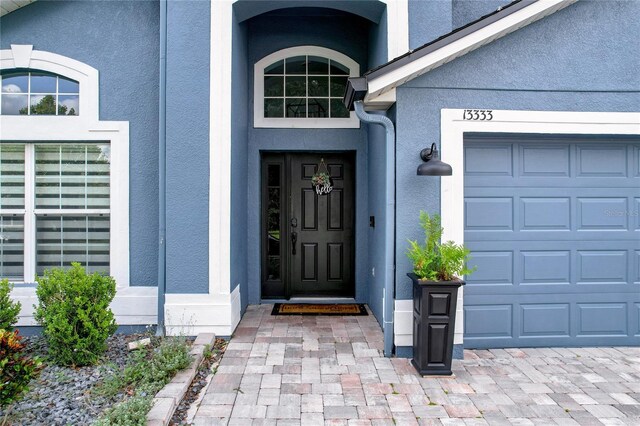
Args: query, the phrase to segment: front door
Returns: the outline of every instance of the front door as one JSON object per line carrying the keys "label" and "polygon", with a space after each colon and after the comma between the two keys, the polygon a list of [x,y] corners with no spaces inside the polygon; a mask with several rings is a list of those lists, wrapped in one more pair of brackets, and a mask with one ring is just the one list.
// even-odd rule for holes
{"label": "front door", "polygon": [[[354,275],[354,153],[329,153],[271,153],[262,155],[262,298],[319,297],[355,297]],[[315,173],[326,171],[331,179],[331,190],[318,192],[311,182]]]}

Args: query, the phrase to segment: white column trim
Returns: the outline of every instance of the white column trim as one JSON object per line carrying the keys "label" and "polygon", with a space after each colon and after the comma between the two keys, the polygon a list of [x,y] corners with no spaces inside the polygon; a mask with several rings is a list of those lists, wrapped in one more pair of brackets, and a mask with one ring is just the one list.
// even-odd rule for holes
{"label": "white column trim", "polygon": [[232,83],[232,44],[233,0],[219,0],[210,2],[211,29],[210,48],[210,145],[209,208],[209,294],[230,294],[230,229],[231,199],[231,137]]}
{"label": "white column trim", "polygon": [[387,6],[387,40],[388,60],[391,60],[409,51],[409,23],[408,0],[382,0]]}
{"label": "white column trim", "polygon": [[165,326],[168,335],[195,335],[202,332],[214,333],[218,336],[231,336],[240,320],[241,302],[239,285],[229,294],[167,294],[165,305]]}
{"label": "white column trim", "polygon": [[[463,118],[464,109],[441,109],[441,138],[440,145],[441,159],[452,166],[454,175],[441,178],[441,212],[443,231],[442,241],[452,240],[458,244],[464,244],[464,134],[470,132],[497,133],[579,134],[605,134],[640,135],[640,112],[579,112],[492,110],[493,119],[489,121],[470,121]],[[454,344],[462,343],[464,326],[463,299],[464,288],[460,288],[458,299]]]}

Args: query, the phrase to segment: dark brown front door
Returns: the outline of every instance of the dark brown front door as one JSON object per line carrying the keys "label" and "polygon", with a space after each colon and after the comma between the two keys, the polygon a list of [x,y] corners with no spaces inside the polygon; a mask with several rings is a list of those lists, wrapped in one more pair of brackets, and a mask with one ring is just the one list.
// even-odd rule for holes
{"label": "dark brown front door", "polygon": [[[263,184],[262,209],[263,224],[262,241],[262,298],[287,298],[299,296],[331,296],[354,297],[353,263],[354,259],[354,153],[326,153],[313,153],[263,154],[262,179]],[[318,194],[312,184],[311,179],[323,159],[332,181],[332,190],[327,194]]]}

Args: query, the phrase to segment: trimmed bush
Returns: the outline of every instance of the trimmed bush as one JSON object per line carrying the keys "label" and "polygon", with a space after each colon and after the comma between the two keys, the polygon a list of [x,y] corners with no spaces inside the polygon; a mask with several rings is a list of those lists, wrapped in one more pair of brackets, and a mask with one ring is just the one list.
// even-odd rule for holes
{"label": "trimmed bush", "polygon": [[2,279],[0,282],[0,329],[9,330],[9,331],[13,330],[13,326],[17,323],[19,313],[21,309],[21,303],[12,301],[9,295],[14,286],[9,283],[8,279]]}
{"label": "trimmed bush", "polygon": [[9,331],[0,329],[0,406],[5,407],[18,400],[28,389],[28,385],[32,378],[36,376],[41,364],[38,359],[31,359],[23,354],[24,345],[21,341],[18,331]]}
{"label": "trimmed bush", "polygon": [[75,366],[95,364],[107,349],[106,341],[117,329],[114,315],[109,306],[115,295],[116,285],[113,278],[95,273],[89,275],[79,263],[73,263],[69,270],[55,269],[45,272],[44,276],[37,278],[38,285],[36,292],[39,302],[35,312],[35,318],[43,328],[43,334],[48,343],[49,357],[57,364],[66,366],[70,365]]}

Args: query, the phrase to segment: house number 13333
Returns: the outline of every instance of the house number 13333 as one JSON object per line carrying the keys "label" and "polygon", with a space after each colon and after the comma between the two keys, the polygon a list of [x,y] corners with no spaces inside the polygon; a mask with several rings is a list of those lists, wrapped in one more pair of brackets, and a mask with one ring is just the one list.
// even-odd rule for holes
{"label": "house number 13333", "polygon": [[465,109],[463,112],[463,120],[472,121],[490,121],[493,119],[492,110]]}

